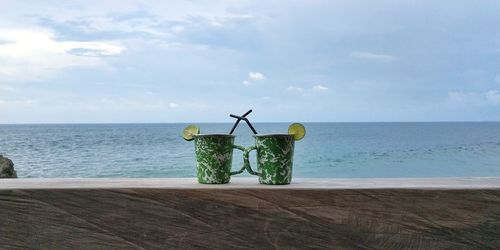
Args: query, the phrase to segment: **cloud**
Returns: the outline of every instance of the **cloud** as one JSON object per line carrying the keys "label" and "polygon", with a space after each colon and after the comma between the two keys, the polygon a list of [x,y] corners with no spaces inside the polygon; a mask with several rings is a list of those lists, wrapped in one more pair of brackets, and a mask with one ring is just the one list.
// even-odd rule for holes
{"label": "cloud", "polygon": [[350,56],[361,60],[371,61],[382,62],[390,62],[394,61],[398,59],[396,56],[385,54],[378,54],[369,52],[361,51],[355,51],[350,54]]}
{"label": "cloud", "polygon": [[4,108],[15,107],[31,107],[36,106],[39,102],[38,100],[34,99],[27,99],[9,100],[4,100],[0,99],[0,108],[6,107]]}
{"label": "cloud", "polygon": [[171,30],[175,33],[179,33],[185,31],[185,27],[181,25],[175,25]]}
{"label": "cloud", "polygon": [[288,91],[293,92],[303,92],[304,90],[304,88],[293,86],[289,86],[285,89]]}
{"label": "cloud", "polygon": [[448,103],[463,105],[496,105],[500,104],[500,91],[494,90],[490,90],[485,92],[466,92],[456,91],[448,92],[447,99]]}
{"label": "cloud", "polygon": [[65,48],[65,52],[75,55],[84,56],[106,56],[117,55],[123,52],[124,48],[119,46],[98,42],[60,42],[60,47]]}
{"label": "cloud", "polygon": [[490,102],[497,104],[500,104],[500,92],[496,90],[491,90],[485,93],[486,99]]}
{"label": "cloud", "polygon": [[101,57],[121,54],[126,48],[111,42],[95,41],[59,41],[55,39],[55,35],[49,30],[37,29],[0,29],[0,40],[6,41],[0,44],[0,76],[4,79],[20,79],[37,80],[42,77],[61,69],[72,67],[97,67],[105,64]]}
{"label": "cloud", "polygon": [[[78,104],[87,107],[95,107],[96,109],[103,110],[109,109],[116,110],[140,110],[147,111],[162,110],[166,110],[179,107],[180,104],[163,99],[159,98],[146,97],[138,98],[128,98],[118,97],[112,98],[108,97],[100,98],[100,102],[82,102]],[[69,103],[75,104],[75,102],[71,102]]]}
{"label": "cloud", "polygon": [[[202,45],[213,47],[230,47],[237,49],[251,41],[253,32],[241,29],[250,29],[254,18],[252,15],[226,10],[226,6],[214,6],[218,11],[210,12],[211,8],[202,4],[187,4],[190,6],[181,6],[185,3],[151,3],[150,8],[146,8],[147,3],[141,2],[120,10],[112,4],[108,7],[112,9],[107,11],[99,9],[89,10],[89,13],[81,12],[74,12],[69,8],[64,8],[64,15],[57,13],[47,13],[38,18],[37,24],[56,30],[67,36],[75,38],[95,38],[152,41],[157,40],[169,44],[179,44]],[[99,3],[94,6],[84,3],[83,9],[92,9],[98,6],[107,4]],[[120,2],[120,9],[127,3]],[[244,33],[244,37],[238,38]]]}
{"label": "cloud", "polygon": [[312,89],[312,90],[317,91],[325,91],[329,89],[328,87],[321,85],[315,85],[317,86],[313,86]]}
{"label": "cloud", "polygon": [[249,74],[248,79],[250,80],[257,81],[264,80],[266,78],[262,73],[258,72],[249,72]]}
{"label": "cloud", "polygon": [[[6,102],[22,96],[42,100],[36,105],[46,113],[26,113],[14,106],[9,106],[6,121],[38,119],[43,122],[47,113],[64,121],[69,113],[81,121],[113,121],[122,119],[113,109],[122,110],[125,118],[138,122],[154,119],[174,119],[173,116],[160,116],[169,111],[178,115],[178,121],[187,121],[193,117],[192,112],[217,121],[222,107],[234,108],[235,99],[242,105],[261,99],[257,87],[265,88],[274,101],[262,102],[282,105],[284,112],[291,107],[299,119],[324,120],[324,112],[314,112],[315,105],[322,104],[333,120],[448,120],[453,116],[440,106],[447,100],[454,103],[478,103],[484,105],[473,111],[457,108],[457,117],[464,120],[491,116],[500,106],[493,106],[500,90],[500,73],[498,66],[498,46],[492,46],[498,41],[497,14],[491,11],[491,4],[459,3],[436,13],[436,4],[446,8],[446,3],[420,4],[418,10],[404,3],[317,1],[307,4],[301,1],[281,2],[225,1],[140,1],[136,0],[82,1],[0,1],[0,6],[5,7],[0,17],[0,30],[29,30],[31,35],[41,32],[41,38],[22,39],[35,42],[48,40],[49,46],[35,44],[36,51],[22,49],[16,52],[28,51],[27,55],[15,58],[7,55],[9,46],[20,44],[14,39],[0,37],[0,96]],[[116,105],[101,105],[103,118],[85,116],[85,112],[63,112],[65,104],[47,104],[47,100],[58,99],[87,104],[91,108],[97,106],[102,95],[117,99]],[[262,108],[262,115],[272,120],[286,120],[287,112],[278,113],[268,107]],[[207,103],[209,112],[200,112],[201,108],[190,106],[188,102]],[[22,84],[10,79],[37,79],[39,84]],[[477,84],[474,75],[465,75],[468,67],[479,70]],[[435,26],[422,30],[422,17]],[[158,110],[157,113],[135,112],[128,110]],[[13,86],[18,93],[9,92],[2,86]],[[111,71],[104,73],[96,70],[107,69],[115,65]],[[437,106],[424,112],[422,106]],[[171,108],[169,103],[178,103],[179,107]],[[55,49],[66,43],[69,48]],[[443,22],[443,15],[447,17],[451,22]],[[155,95],[143,94],[150,89]],[[452,93],[447,90],[464,90]],[[114,45],[123,50],[113,50]],[[191,89],[200,90],[195,95]],[[382,12],[392,13],[383,17]],[[306,94],[312,98],[300,98]]]}
{"label": "cloud", "polygon": [[306,89],[306,88],[294,86],[288,86],[286,89],[287,91],[292,92],[308,93],[309,92],[320,92],[327,91],[329,88],[323,85],[316,85],[314,86]]}
{"label": "cloud", "polygon": [[249,72],[248,77],[246,80],[243,80],[243,85],[248,86],[252,84],[253,82],[257,81],[261,81],[266,79],[266,76],[263,74],[259,72]]}

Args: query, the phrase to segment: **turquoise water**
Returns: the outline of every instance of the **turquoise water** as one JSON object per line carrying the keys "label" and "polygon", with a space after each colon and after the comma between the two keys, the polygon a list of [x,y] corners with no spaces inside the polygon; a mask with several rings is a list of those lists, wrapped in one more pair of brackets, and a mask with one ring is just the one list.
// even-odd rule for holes
{"label": "turquoise water", "polygon": [[[500,122],[455,122],[453,123],[304,123],[308,133],[303,140],[296,142],[294,165],[294,177],[440,177],[463,176],[500,176]],[[192,177],[195,173],[194,142],[186,142],[180,137],[185,124],[72,124],[70,125],[0,125],[0,153],[14,161],[19,177]],[[289,123],[256,123],[254,125],[259,133],[286,133]],[[242,125],[236,131],[236,143],[245,146],[250,146],[253,142],[250,129]],[[203,133],[227,133],[233,124],[198,124]],[[238,168],[242,163],[240,151],[234,151],[233,168]]]}

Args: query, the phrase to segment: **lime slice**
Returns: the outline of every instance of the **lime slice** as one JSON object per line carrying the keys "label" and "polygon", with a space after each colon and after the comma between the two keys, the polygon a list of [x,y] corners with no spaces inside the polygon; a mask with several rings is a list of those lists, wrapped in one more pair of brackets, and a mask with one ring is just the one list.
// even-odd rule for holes
{"label": "lime slice", "polygon": [[305,136],[306,132],[305,128],[302,124],[298,123],[294,123],[290,125],[288,129],[288,134],[292,135],[294,139],[295,140],[297,141],[302,139]]}
{"label": "lime slice", "polygon": [[183,132],[183,137],[186,141],[190,141],[194,139],[193,136],[194,135],[199,134],[200,132],[199,128],[195,125],[190,125],[186,127]]}

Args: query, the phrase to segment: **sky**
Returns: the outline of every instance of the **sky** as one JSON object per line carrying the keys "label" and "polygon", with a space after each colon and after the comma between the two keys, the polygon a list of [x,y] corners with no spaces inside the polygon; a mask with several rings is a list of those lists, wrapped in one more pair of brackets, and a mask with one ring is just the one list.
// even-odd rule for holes
{"label": "sky", "polygon": [[242,114],[249,109],[254,109],[249,119],[256,122],[358,122],[384,121],[500,121],[500,1],[450,1],[404,1],[337,1],[333,0],[275,1],[180,1],[91,0],[59,1],[0,0],[0,123],[131,123],[154,122],[233,122],[229,114]]}

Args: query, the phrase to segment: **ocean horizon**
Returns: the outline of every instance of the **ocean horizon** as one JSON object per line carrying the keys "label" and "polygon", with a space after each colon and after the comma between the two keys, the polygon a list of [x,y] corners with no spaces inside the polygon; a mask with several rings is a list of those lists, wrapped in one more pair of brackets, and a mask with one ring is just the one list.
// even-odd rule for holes
{"label": "ocean horizon", "polygon": [[[293,177],[366,178],[427,177],[500,176],[500,122],[304,122],[307,132],[304,139],[296,142],[293,170]],[[102,177],[195,177],[194,143],[182,140],[182,130],[188,124],[197,124],[202,133],[228,133],[234,123],[217,123],[195,122],[193,123],[102,123],[0,124],[0,154],[13,160],[19,177],[27,178],[83,177],[87,178]],[[259,133],[286,133],[289,123],[285,122],[267,123],[252,123]],[[243,122],[235,131],[236,139],[234,143],[246,147],[253,145],[252,131]],[[242,164],[241,151],[233,151],[233,169],[239,169]],[[255,154],[251,153],[251,162],[255,167]]]}

